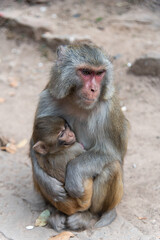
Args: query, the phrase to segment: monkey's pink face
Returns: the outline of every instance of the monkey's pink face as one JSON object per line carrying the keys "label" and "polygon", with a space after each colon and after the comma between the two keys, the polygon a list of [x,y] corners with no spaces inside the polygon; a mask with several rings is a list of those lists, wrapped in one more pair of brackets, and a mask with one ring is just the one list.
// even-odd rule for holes
{"label": "monkey's pink face", "polygon": [[80,96],[83,102],[88,105],[93,104],[99,98],[101,89],[101,83],[103,80],[106,70],[102,68],[92,69],[94,68],[84,67],[80,67],[77,72],[83,83],[83,86],[81,90],[81,96]]}

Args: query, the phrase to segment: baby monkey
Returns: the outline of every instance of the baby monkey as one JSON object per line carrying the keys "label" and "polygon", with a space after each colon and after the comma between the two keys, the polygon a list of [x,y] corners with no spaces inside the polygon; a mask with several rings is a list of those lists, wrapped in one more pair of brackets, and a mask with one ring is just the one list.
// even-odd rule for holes
{"label": "baby monkey", "polygon": [[[74,133],[64,119],[59,117],[48,116],[36,119],[34,128],[33,137],[34,144],[33,148],[37,154],[38,163],[43,170],[52,177],[56,178],[59,182],[65,183],[65,175],[67,163],[75,158],[85,151],[83,147],[80,143],[76,142],[76,138]],[[74,198],[67,196],[66,200],[62,202],[56,202],[52,199],[50,197],[48,193],[40,190],[41,192],[48,200],[52,205],[62,212],[68,215],[71,215],[79,211],[85,211],[90,207],[91,203],[93,188],[93,183],[92,179],[88,179],[84,181],[84,195],[79,198]]]}

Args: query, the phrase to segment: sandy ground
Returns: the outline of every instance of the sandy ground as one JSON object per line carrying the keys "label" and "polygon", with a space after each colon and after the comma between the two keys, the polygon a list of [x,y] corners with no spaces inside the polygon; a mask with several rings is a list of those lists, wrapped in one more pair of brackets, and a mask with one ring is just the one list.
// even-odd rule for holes
{"label": "sandy ground", "polygon": [[[160,142],[160,79],[151,77],[139,77],[127,74],[127,63],[131,63],[137,58],[147,53],[160,52],[160,17],[159,13],[142,7],[126,5],[116,1],[111,4],[104,1],[77,1],[70,0],[66,1],[54,1],[50,6],[46,6],[46,12],[40,11],[41,5],[31,6],[21,3],[7,1],[0,3],[0,11],[7,10],[20,10],[24,15],[35,16],[45,19],[46,23],[54,22],[55,30],[55,34],[76,34],[81,36],[88,35],[94,43],[101,46],[112,56],[117,56],[117,59],[113,61],[115,81],[122,106],[126,106],[127,110],[125,113],[131,124],[131,130],[127,155],[125,159],[124,172],[125,191],[123,199],[121,203],[118,207],[118,214],[128,221],[142,233],[154,237],[160,238],[160,156],[159,152]],[[49,78],[52,61],[43,56],[41,49],[38,44],[30,40],[25,39],[22,41],[7,38],[7,30],[0,28],[0,97],[5,100],[0,106],[0,136],[5,136],[14,139],[17,143],[24,139],[29,142],[31,134],[34,114],[38,99],[38,95],[45,85]],[[33,224],[40,211],[40,199],[33,190],[31,174],[31,167],[30,160],[28,156],[28,143],[23,148],[19,149],[15,154],[0,151],[0,235],[0,239],[23,239],[23,235],[16,238],[14,234],[12,236],[13,229],[24,228],[24,233],[30,239],[30,232],[26,231],[25,227]],[[47,239],[48,230],[52,234],[52,229],[40,228],[39,233],[43,235],[43,239]],[[17,212],[21,222],[15,218]],[[14,81],[19,85],[11,86]],[[72,15],[81,14],[77,18]],[[136,239],[131,233],[131,239]]]}

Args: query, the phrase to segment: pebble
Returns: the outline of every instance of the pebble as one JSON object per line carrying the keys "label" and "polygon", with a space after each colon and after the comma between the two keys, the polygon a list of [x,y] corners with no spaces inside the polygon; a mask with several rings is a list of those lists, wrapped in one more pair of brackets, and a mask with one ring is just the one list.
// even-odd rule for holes
{"label": "pebble", "polygon": [[156,220],[155,219],[150,222],[154,225],[156,224]]}
{"label": "pebble", "polygon": [[39,68],[43,67],[43,63],[41,62],[39,62],[38,65]]}
{"label": "pebble", "polygon": [[135,163],[131,166],[134,168],[136,168],[137,167]]}
{"label": "pebble", "polygon": [[79,13],[75,13],[77,14],[72,15],[72,17],[77,18],[78,18],[82,15]]}
{"label": "pebble", "polygon": [[9,67],[13,68],[14,67],[16,66],[16,62],[14,61],[13,61],[9,63]]}
{"label": "pebble", "polygon": [[15,97],[15,92],[9,92],[9,96],[13,97],[14,95]]}
{"label": "pebble", "polygon": [[126,106],[122,106],[121,109],[124,113],[125,112],[127,111],[127,107]]}
{"label": "pebble", "polygon": [[132,65],[129,61],[127,64],[128,67],[131,67]]}
{"label": "pebble", "polygon": [[27,230],[31,230],[35,227],[31,225],[27,226],[26,227]]}
{"label": "pebble", "polygon": [[98,26],[97,28],[102,31],[104,30],[104,27]]}
{"label": "pebble", "polygon": [[19,54],[20,52],[20,50],[15,48],[14,47],[11,51],[11,53],[15,54]]}
{"label": "pebble", "polygon": [[51,18],[56,19],[57,17],[57,15],[56,14],[53,14],[52,13]]}
{"label": "pebble", "polygon": [[123,56],[121,54],[117,54],[113,56],[113,60],[114,58],[115,60],[121,58]]}
{"label": "pebble", "polygon": [[47,8],[48,7],[43,6],[41,7],[40,8],[41,13],[42,12],[46,12]]}

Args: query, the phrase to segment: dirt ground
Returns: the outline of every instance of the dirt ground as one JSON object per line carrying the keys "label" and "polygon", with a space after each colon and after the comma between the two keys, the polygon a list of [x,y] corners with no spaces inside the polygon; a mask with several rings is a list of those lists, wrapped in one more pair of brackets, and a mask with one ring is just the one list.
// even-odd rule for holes
{"label": "dirt ground", "polygon": [[[118,215],[121,216],[144,234],[153,237],[150,239],[160,238],[160,154],[159,150],[160,146],[160,79],[151,77],[139,77],[127,73],[128,68],[127,64],[132,62],[137,58],[145,54],[150,53],[160,52],[160,9],[157,11],[141,6],[129,4],[124,1],[85,1],[81,0],[51,1],[50,5],[31,5],[26,4],[22,1],[17,2],[8,0],[0,2],[0,11],[11,10],[19,10],[21,15],[34,16],[40,19],[44,19],[45,23],[50,25],[53,22],[55,34],[64,35],[70,35],[89,36],[92,41],[106,50],[108,54],[116,57],[113,62],[114,68],[114,76],[117,89],[121,101],[121,105],[126,107],[125,113],[131,124],[131,129],[128,150],[124,166],[124,175],[125,191],[123,199],[118,207]],[[27,144],[23,147],[18,149],[14,155],[0,150],[0,235],[0,239],[23,239],[23,235],[19,238],[12,234],[14,228],[17,229],[24,227],[24,231],[30,240],[30,231],[26,233],[25,227],[33,224],[40,211],[40,202],[39,197],[35,195],[32,184],[31,171],[31,164],[28,155],[28,144],[31,134],[34,114],[38,99],[39,94],[47,82],[49,78],[50,71],[53,61],[44,56],[39,45],[35,42],[24,38],[23,41],[8,38],[8,31],[4,28],[0,28],[0,98],[3,99],[0,104],[0,136],[5,136],[14,139],[17,144],[26,138]],[[44,228],[39,230],[44,236],[48,236],[45,231],[50,229]],[[14,216],[18,212],[18,218],[23,219],[20,223]],[[131,231],[131,239],[135,239]]]}

